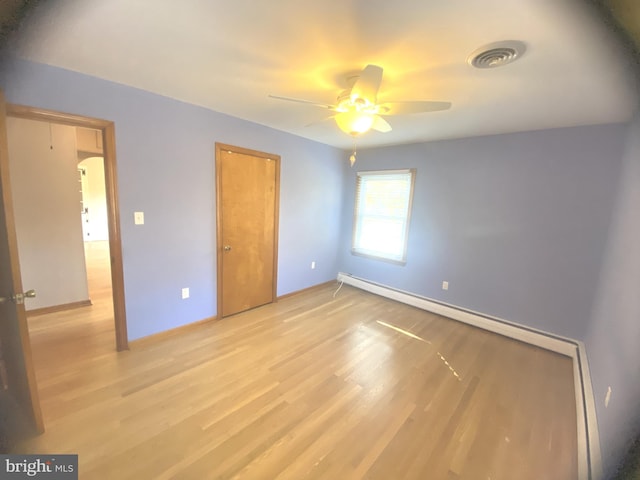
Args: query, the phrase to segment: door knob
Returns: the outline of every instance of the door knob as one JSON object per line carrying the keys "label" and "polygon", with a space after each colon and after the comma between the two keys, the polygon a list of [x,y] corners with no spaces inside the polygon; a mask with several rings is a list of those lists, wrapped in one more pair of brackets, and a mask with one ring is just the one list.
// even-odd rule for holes
{"label": "door knob", "polygon": [[223,247],[224,251],[230,251],[232,249],[231,246],[227,245],[226,245]]}
{"label": "door knob", "polygon": [[0,297],[0,303],[4,303],[8,300],[10,300],[17,304],[24,304],[24,298],[33,298],[37,296],[35,290],[31,289],[26,292],[22,293],[18,293],[10,296],[11,297]]}

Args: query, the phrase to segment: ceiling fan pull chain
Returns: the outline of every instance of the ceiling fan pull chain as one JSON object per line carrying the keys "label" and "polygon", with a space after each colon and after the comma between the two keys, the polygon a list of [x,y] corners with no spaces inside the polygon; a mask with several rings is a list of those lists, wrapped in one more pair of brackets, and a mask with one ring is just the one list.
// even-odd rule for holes
{"label": "ceiling fan pull chain", "polygon": [[356,157],[357,151],[356,152],[357,147],[356,143],[356,137],[354,137],[354,143],[353,152],[349,159],[351,167],[353,167],[356,161]]}

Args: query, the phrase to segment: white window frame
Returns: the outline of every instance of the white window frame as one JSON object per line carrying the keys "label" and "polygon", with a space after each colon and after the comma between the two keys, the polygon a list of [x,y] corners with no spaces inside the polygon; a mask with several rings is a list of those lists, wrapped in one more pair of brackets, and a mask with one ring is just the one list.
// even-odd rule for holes
{"label": "white window frame", "polygon": [[[362,171],[356,173],[356,183],[352,243],[352,254],[403,265],[406,264],[407,247],[416,169],[402,169],[396,170]],[[409,191],[404,191],[401,200],[407,206],[398,216],[398,212],[384,212],[366,211],[364,203],[367,193],[367,182],[384,180],[385,176],[389,181],[405,181]],[[365,229],[366,219],[370,220],[369,225],[375,229],[375,218],[380,219],[379,230],[387,222],[395,223],[400,222],[399,228],[400,240],[396,240],[397,248],[392,251],[385,251],[383,247],[378,249],[372,240],[363,239],[362,234]]]}

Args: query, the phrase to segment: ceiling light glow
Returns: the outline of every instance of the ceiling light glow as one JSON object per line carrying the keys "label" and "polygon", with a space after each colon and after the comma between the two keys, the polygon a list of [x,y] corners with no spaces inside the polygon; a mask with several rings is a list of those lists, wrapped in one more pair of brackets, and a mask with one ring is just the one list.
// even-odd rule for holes
{"label": "ceiling light glow", "polygon": [[372,128],[374,121],[374,115],[368,113],[360,112],[356,110],[351,110],[338,113],[335,117],[336,123],[341,130],[350,135],[355,136],[365,133]]}

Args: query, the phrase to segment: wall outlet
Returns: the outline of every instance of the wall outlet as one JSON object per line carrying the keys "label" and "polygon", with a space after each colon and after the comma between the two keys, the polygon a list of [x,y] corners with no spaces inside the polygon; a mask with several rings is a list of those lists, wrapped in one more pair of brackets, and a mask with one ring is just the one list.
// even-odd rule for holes
{"label": "wall outlet", "polygon": [[144,224],[144,213],[142,212],[134,212],[134,221],[135,225],[140,225]]}
{"label": "wall outlet", "polygon": [[317,262],[313,261],[311,263],[311,269],[315,269],[316,263]]}
{"label": "wall outlet", "polygon": [[189,298],[190,294],[188,286],[187,288],[182,288],[182,299],[186,299]]}
{"label": "wall outlet", "polygon": [[605,408],[607,408],[609,404],[611,396],[612,390],[610,386],[609,385],[605,398]]}
{"label": "wall outlet", "polygon": [[449,282],[447,281],[443,281],[442,284],[442,290],[448,290],[449,284]]}

